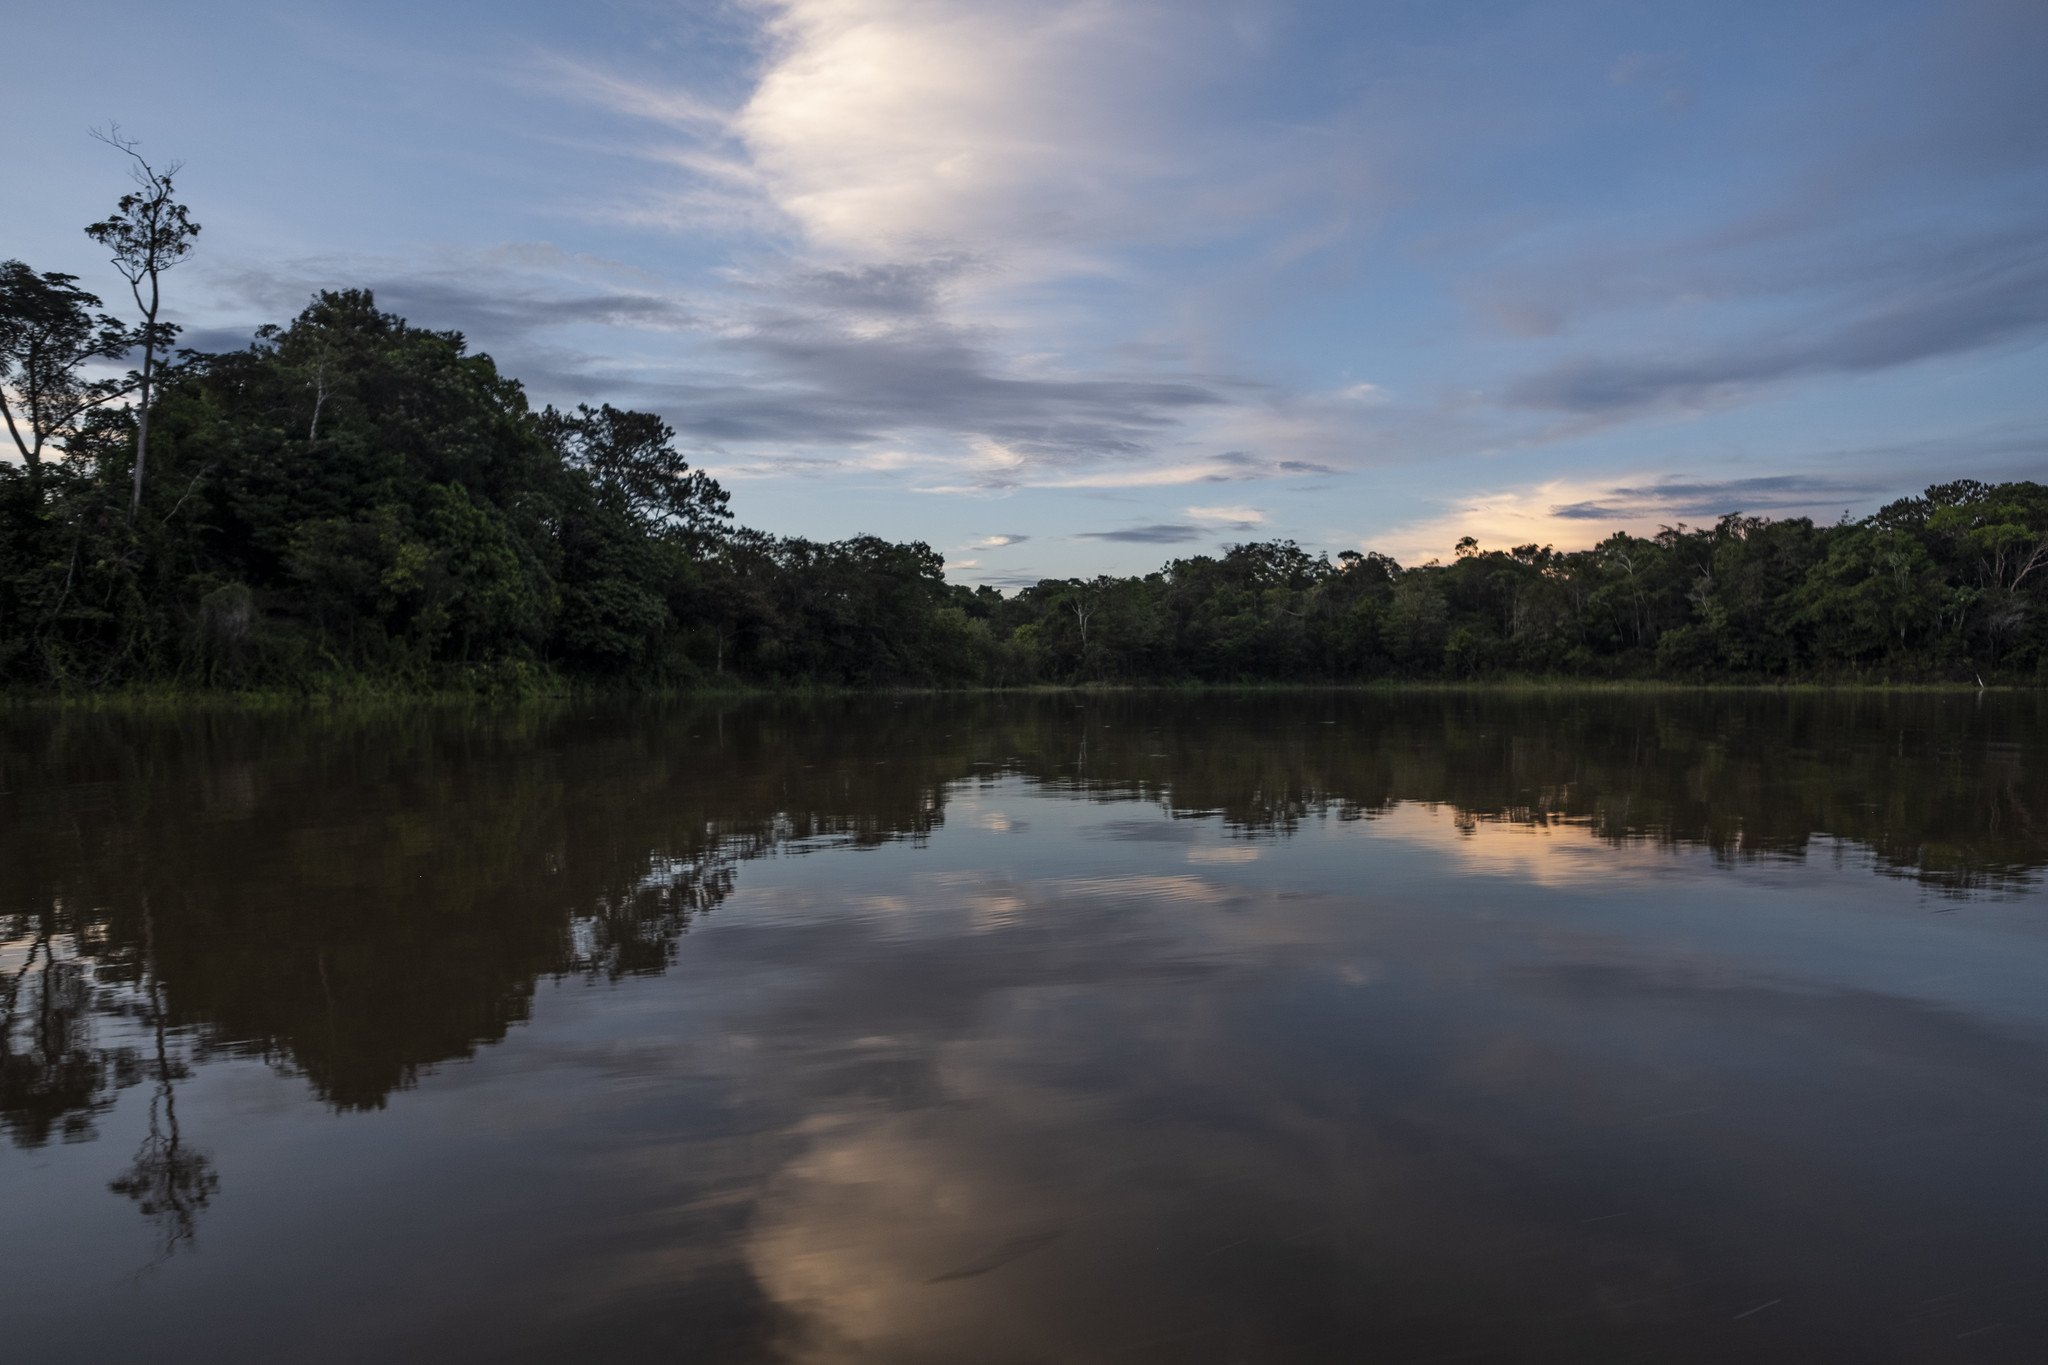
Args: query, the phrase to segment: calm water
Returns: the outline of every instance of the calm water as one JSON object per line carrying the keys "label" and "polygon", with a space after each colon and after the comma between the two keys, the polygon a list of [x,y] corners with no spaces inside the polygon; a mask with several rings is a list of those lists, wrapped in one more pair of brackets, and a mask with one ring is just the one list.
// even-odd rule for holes
{"label": "calm water", "polygon": [[685,1361],[689,1362],[2048,1361],[2048,701],[2030,697],[1308,695],[660,705],[395,715],[0,716],[0,1357],[27,1362]]}

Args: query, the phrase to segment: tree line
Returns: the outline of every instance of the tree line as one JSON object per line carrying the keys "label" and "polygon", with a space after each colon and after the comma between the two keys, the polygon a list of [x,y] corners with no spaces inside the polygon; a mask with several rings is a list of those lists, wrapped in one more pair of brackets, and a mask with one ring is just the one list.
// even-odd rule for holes
{"label": "tree line", "polygon": [[1841,525],[1737,515],[1643,537],[1619,531],[1588,550],[1460,544],[1452,560],[1405,567],[1381,553],[1312,554],[1289,540],[1241,544],[1136,576],[1042,581],[1013,595],[946,583],[942,556],[924,543],[782,537],[734,525],[726,490],[686,462],[659,416],[609,407],[532,408],[521,386],[454,332],[413,327],[360,290],[324,291],[289,325],[264,327],[248,349],[214,355],[173,349],[178,329],[161,319],[160,275],[188,255],[197,231],[171,180],[111,132],[135,166],[137,189],[90,232],[129,283],[138,321],[121,323],[71,276],[0,262],[0,408],[18,459],[0,465],[0,686],[75,690],[137,685],[318,690],[362,686],[497,692],[593,685],[639,688],[733,685],[956,686],[1099,682],[1334,682],[1552,675],[1598,678],[2039,681],[2048,670],[2048,487],[1958,479]]}

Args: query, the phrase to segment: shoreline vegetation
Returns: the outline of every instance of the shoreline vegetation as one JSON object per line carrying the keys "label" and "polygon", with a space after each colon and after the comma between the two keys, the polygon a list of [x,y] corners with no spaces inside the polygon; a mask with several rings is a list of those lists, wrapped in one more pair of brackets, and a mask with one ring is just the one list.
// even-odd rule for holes
{"label": "shoreline vegetation", "polygon": [[[1373,551],[1321,556],[1283,539],[1234,545],[1138,575],[1042,581],[1012,594],[949,583],[938,551],[866,535],[826,543],[735,526],[726,489],[687,462],[661,417],[608,406],[533,410],[521,386],[456,333],[415,328],[360,290],[322,292],[290,325],[264,327],[245,351],[170,351],[175,330],[154,315],[126,330],[71,278],[0,262],[0,394],[18,461],[0,464],[0,697],[350,699],[959,690],[1129,686],[1239,688],[1490,684],[1501,688],[1763,686],[2040,688],[2048,677],[2048,486],[1956,480],[1838,525],[1728,514],[1711,526],[1614,533],[1585,551],[1460,542],[1451,561],[1405,566]],[[140,351],[148,373],[94,380],[88,373]],[[139,182],[176,210],[167,175]]]}
{"label": "shoreline vegetation", "polygon": [[688,687],[611,687],[586,683],[513,694],[382,686],[361,680],[334,688],[238,689],[142,683],[86,691],[23,687],[0,690],[0,710],[146,710],[157,708],[374,710],[382,707],[545,706],[596,703],[734,703],[827,701],[853,698],[950,699],[1143,696],[1245,698],[1279,695],[1410,696],[1439,694],[1645,696],[1698,694],[2003,696],[2026,695],[2048,690],[2032,682],[1875,681],[1847,679],[1734,680],[1610,679],[1563,676],[1547,678],[1415,679],[1381,678],[1357,682],[1092,682],[943,686],[856,686],[801,683],[704,685]]}

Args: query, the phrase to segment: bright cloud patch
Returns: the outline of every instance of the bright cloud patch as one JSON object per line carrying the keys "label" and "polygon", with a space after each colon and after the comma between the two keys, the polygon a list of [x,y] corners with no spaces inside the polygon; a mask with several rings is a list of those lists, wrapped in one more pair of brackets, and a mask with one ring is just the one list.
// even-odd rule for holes
{"label": "bright cloud patch", "polygon": [[1224,523],[1240,527],[1253,527],[1265,523],[1268,519],[1266,514],[1259,509],[1246,506],[1223,506],[1219,507],[1189,507],[1185,509],[1186,515],[1199,521]]}

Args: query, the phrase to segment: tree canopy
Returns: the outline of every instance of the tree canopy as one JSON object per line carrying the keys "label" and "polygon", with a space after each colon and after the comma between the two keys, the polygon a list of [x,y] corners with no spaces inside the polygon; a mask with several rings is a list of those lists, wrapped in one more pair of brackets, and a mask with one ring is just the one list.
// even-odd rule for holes
{"label": "tree canopy", "polygon": [[[857,686],[1470,679],[1515,675],[1772,679],[1830,677],[2037,681],[2048,666],[2048,487],[1955,480],[1841,525],[1742,516],[1640,536],[1619,531],[1588,550],[1460,545],[1452,561],[1404,567],[1382,554],[1347,551],[1332,560],[1287,541],[1239,544],[1137,576],[1043,581],[1013,595],[947,584],[937,551],[864,535],[829,544],[733,526],[727,491],[687,462],[661,417],[607,406],[533,410],[521,385],[454,333],[410,326],[361,289],[326,292],[241,352],[178,354],[143,405],[120,380],[88,380],[85,367],[135,344],[72,279],[0,266],[9,412],[65,394],[34,461],[0,466],[0,683],[74,689],[130,684],[321,689],[357,684],[488,691],[589,683],[625,687],[805,683]],[[150,419],[150,476],[132,520],[133,463],[144,410]]]}

